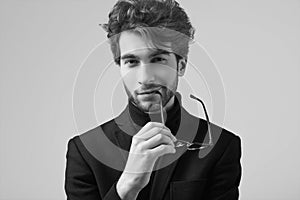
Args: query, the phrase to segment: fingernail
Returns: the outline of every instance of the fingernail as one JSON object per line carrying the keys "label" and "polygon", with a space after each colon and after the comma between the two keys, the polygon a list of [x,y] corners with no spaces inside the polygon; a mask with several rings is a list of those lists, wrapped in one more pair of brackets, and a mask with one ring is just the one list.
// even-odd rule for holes
{"label": "fingernail", "polygon": [[177,153],[176,152],[176,149],[174,147],[173,154]]}
{"label": "fingernail", "polygon": [[176,142],[177,140],[177,139],[174,135],[173,137],[173,141]]}

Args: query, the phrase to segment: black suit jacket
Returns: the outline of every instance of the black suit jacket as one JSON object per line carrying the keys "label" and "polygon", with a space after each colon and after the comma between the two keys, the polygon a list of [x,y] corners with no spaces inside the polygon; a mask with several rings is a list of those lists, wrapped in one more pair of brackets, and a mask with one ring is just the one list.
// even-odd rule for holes
{"label": "black suit jacket", "polygon": [[[200,151],[187,151],[183,148],[177,150],[176,154],[165,155],[159,159],[156,166],[158,170],[154,174],[150,191],[149,199],[154,200],[167,200],[174,199],[187,200],[191,199],[212,200],[233,200],[238,199],[239,193],[238,189],[241,177],[241,166],[240,162],[241,154],[241,142],[239,137],[228,131],[212,124],[212,137],[214,142],[213,146]],[[116,184],[125,166],[127,157],[126,152],[130,149],[131,138],[123,132],[134,132],[135,129],[131,126],[127,116],[128,112],[128,106],[118,117],[79,136],[76,136],[69,141],[68,145],[66,170],[65,179],[65,189],[68,200],[115,200],[120,199],[116,191]],[[184,140],[201,142],[205,140],[207,125],[206,121],[190,115],[186,110],[182,108],[182,118],[180,128],[176,137]],[[122,150],[114,147],[119,146]],[[198,131],[188,131],[194,129]]]}

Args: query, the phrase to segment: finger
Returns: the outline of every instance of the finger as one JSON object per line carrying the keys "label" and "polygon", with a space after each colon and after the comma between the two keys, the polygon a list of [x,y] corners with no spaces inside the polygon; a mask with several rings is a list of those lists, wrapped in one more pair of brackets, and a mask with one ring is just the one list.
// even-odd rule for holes
{"label": "finger", "polygon": [[148,131],[154,128],[155,127],[162,129],[168,129],[164,124],[157,122],[149,122],[143,127],[142,128],[135,136],[140,136],[147,132]]}
{"label": "finger", "polygon": [[164,145],[157,146],[156,148],[149,150],[151,154],[155,157],[159,157],[166,154],[172,154],[176,153],[176,151],[175,147],[171,146],[172,145],[168,145],[162,144]]}
{"label": "finger", "polygon": [[144,146],[141,148],[146,149],[152,149],[160,145],[164,144],[174,146],[174,142],[172,141],[170,137],[163,134],[158,134],[153,137],[144,142],[143,142],[142,146]]}
{"label": "finger", "polygon": [[159,134],[163,134],[171,138],[171,140],[176,141],[175,135],[174,137],[173,135],[169,129],[163,129],[156,127],[153,128],[142,135],[138,137],[141,138],[145,140],[147,140]]}

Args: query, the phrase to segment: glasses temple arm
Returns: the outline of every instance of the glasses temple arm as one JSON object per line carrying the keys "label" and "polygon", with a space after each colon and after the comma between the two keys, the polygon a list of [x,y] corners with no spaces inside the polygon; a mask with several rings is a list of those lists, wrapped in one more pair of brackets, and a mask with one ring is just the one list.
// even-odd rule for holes
{"label": "glasses temple arm", "polygon": [[205,105],[202,100],[191,94],[190,93],[190,98],[191,98],[200,102],[203,108],[206,118],[208,127],[209,137],[209,144],[212,144],[212,140],[211,131],[210,122],[209,118]]}

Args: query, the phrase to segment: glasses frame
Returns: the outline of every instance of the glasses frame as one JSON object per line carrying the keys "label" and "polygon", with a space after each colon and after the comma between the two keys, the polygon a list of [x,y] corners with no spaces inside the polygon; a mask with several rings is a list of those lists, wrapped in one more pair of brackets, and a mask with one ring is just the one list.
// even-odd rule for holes
{"label": "glasses frame", "polygon": [[[175,147],[178,148],[185,146],[187,147],[187,150],[191,150],[191,151],[195,150],[199,150],[204,149],[208,147],[213,146],[213,143],[211,130],[211,126],[207,110],[203,101],[197,97],[191,94],[190,93],[190,98],[191,98],[200,102],[204,111],[207,124],[208,130],[209,143],[200,143],[196,142],[192,143],[184,140],[177,139],[174,143]],[[160,106],[161,112],[161,118],[163,123],[164,123],[163,110],[162,101]],[[192,147],[193,146],[195,147]]]}

